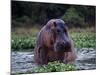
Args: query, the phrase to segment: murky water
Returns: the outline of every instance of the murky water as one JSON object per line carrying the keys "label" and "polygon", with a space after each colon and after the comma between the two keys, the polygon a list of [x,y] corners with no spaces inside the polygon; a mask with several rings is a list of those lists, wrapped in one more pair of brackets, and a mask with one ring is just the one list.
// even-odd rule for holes
{"label": "murky water", "polygon": [[76,60],[76,64],[75,62],[77,69],[78,70],[87,70],[96,69],[96,50],[92,48],[81,48],[83,49],[79,49],[77,53],[77,57],[78,56]]}
{"label": "murky water", "polygon": [[[35,66],[34,63],[34,57],[33,52],[12,52],[11,57],[11,73],[30,73]],[[84,48],[80,49],[77,49],[77,58],[75,63],[76,65],[77,70],[87,70],[96,69],[96,50],[92,48]]]}

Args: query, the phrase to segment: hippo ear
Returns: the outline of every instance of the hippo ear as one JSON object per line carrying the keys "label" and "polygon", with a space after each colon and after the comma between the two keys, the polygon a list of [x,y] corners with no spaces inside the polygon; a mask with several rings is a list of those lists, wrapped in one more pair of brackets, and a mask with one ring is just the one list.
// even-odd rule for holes
{"label": "hippo ear", "polygon": [[53,22],[55,28],[57,26],[56,22]]}

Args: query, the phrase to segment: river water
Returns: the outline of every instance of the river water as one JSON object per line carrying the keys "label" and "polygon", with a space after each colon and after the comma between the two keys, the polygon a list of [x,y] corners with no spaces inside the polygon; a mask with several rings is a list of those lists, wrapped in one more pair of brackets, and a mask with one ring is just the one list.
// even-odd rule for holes
{"label": "river water", "polygon": [[[12,74],[17,73],[31,73],[32,69],[35,67],[34,62],[34,57],[33,52],[17,52],[13,51],[11,54],[11,72]],[[75,63],[77,70],[89,70],[96,69],[96,50],[93,48],[83,48],[81,49],[77,49],[77,58]]]}

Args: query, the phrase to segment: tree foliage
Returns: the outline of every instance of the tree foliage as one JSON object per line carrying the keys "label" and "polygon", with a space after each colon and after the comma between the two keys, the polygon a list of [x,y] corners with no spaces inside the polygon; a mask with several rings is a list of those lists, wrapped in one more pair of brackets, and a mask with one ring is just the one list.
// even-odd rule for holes
{"label": "tree foliage", "polygon": [[11,8],[12,12],[11,10],[12,16],[12,27],[25,26],[39,25],[43,25],[49,20],[53,18],[59,18],[64,19],[64,20],[70,27],[77,26],[81,27],[88,26],[95,26],[95,6],[91,6],[79,5],[75,5],[61,4],[47,3],[31,2],[16,1],[12,1],[11,7],[12,9]]}

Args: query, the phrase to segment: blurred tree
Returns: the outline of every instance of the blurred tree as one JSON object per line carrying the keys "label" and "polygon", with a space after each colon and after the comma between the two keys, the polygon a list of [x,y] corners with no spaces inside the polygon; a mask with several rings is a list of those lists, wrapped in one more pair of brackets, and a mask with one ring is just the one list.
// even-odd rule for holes
{"label": "blurred tree", "polygon": [[91,6],[75,5],[70,5],[62,4],[46,3],[32,2],[16,1],[12,1],[11,7],[12,9],[11,8],[12,18],[12,27],[22,26],[26,27],[25,26],[39,25],[43,25],[49,20],[53,18],[61,18],[65,20],[67,24],[71,27],[76,26],[84,27],[87,26],[91,26],[95,25],[95,6]]}
{"label": "blurred tree", "polygon": [[66,22],[69,27],[74,27],[72,26],[78,27],[82,27],[84,24],[84,18],[80,16],[74,7],[70,7],[62,17],[62,19]]}
{"label": "blurred tree", "polygon": [[74,6],[74,7],[77,11],[80,16],[84,17],[85,23],[86,23],[91,26],[91,25],[95,25],[95,20],[96,22],[95,18],[96,20],[96,7],[94,6],[84,6],[78,5],[80,6]]}

